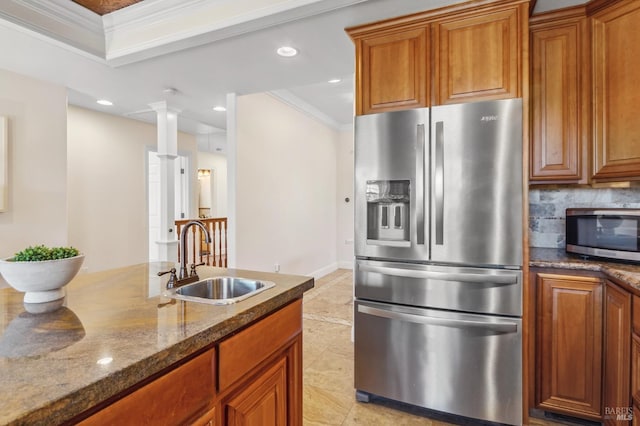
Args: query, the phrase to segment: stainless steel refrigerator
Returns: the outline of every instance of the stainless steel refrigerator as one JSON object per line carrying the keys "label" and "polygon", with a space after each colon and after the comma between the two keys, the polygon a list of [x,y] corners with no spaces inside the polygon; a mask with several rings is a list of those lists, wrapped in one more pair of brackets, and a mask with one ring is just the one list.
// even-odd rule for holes
{"label": "stainless steel refrigerator", "polygon": [[501,423],[522,425],[522,99],[514,99],[451,105],[359,116],[355,119],[355,309],[354,316],[356,397],[362,402],[375,395],[447,413]]}

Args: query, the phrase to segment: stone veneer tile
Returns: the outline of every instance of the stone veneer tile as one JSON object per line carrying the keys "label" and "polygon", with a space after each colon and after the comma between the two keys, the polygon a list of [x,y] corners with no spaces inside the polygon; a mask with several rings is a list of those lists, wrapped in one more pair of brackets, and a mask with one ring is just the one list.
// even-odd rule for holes
{"label": "stone veneer tile", "polygon": [[542,203],[538,204],[534,204],[530,205],[530,210],[529,214],[534,217],[543,217],[541,218],[550,217],[556,217],[556,205],[551,203]]}
{"label": "stone veneer tile", "polygon": [[563,248],[565,244],[565,237],[564,220],[567,208],[588,208],[592,207],[611,208],[640,208],[640,188],[561,188],[557,189],[530,189],[529,194],[529,242],[532,247],[553,248]]}

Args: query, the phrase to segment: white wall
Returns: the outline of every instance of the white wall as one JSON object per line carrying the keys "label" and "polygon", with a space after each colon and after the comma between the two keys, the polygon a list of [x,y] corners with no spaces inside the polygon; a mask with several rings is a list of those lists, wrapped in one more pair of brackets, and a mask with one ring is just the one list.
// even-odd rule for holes
{"label": "white wall", "polygon": [[[146,146],[157,146],[157,130],[155,125],[72,106],[68,107],[68,160],[69,242],[86,254],[84,266],[90,271],[95,271],[139,263],[148,261],[148,214],[147,203]],[[178,150],[191,156],[191,216],[197,215],[196,141],[193,135],[178,133]]]}
{"label": "white wall", "polygon": [[0,258],[9,257],[26,246],[40,244],[56,246],[67,245],[67,179],[66,170],[67,160],[66,91],[64,87],[40,81],[0,69],[0,115],[8,117],[9,196],[8,211],[0,213]]}
{"label": "white wall", "polygon": [[238,96],[236,114],[237,126],[236,145],[237,153],[236,168],[236,266],[240,268],[273,271],[276,263],[280,264],[280,272],[320,276],[337,268],[336,245],[336,160],[338,133],[328,127],[266,94]]}
{"label": "white wall", "polygon": [[198,152],[197,158],[198,169],[208,169],[212,170],[212,205],[211,217],[227,217],[227,160],[226,156],[207,152]]}
{"label": "white wall", "polygon": [[[340,268],[353,269],[354,253],[354,245],[353,241],[354,237],[354,135],[353,130],[340,133],[337,152],[337,253],[338,265]],[[349,202],[345,202],[345,198],[349,198]]]}

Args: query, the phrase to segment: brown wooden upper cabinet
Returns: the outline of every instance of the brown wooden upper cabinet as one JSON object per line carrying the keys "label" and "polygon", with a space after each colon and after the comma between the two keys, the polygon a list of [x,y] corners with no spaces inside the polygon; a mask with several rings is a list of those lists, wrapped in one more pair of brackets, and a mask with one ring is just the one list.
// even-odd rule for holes
{"label": "brown wooden upper cabinet", "polygon": [[585,5],[549,12],[530,18],[531,76],[530,183],[580,183],[636,180],[640,179],[640,100],[636,90],[640,85],[640,31],[636,30],[640,18],[640,1],[608,0],[593,0]]}
{"label": "brown wooden upper cabinet", "polygon": [[435,52],[434,67],[434,93],[436,105],[483,100],[513,98],[520,96],[520,76],[519,67],[522,48],[519,30],[519,11],[516,7],[494,12],[485,12],[479,15],[474,14],[437,23],[433,25]]}
{"label": "brown wooden upper cabinet", "polygon": [[528,36],[528,0],[498,0],[491,3],[472,1],[429,11],[350,28],[346,30],[354,42],[356,49],[356,115],[444,104],[519,97],[523,95],[522,85],[525,80],[523,70],[527,61],[523,54]]}
{"label": "brown wooden upper cabinet", "polygon": [[588,28],[585,7],[581,6],[533,17],[530,21],[531,67],[531,117],[530,181],[537,183],[587,183],[588,167],[587,148],[590,136],[590,93]]}
{"label": "brown wooden upper cabinet", "polygon": [[358,82],[359,103],[366,114],[401,109],[423,107],[428,105],[429,94],[427,60],[428,56],[428,26],[421,25],[414,28],[401,28],[382,32],[363,39],[358,42],[360,78]]}
{"label": "brown wooden upper cabinet", "polygon": [[619,1],[596,12],[592,15],[593,65],[594,129],[594,179],[640,178],[640,97],[637,92],[640,85],[640,32],[637,27],[640,20],[640,1]]}

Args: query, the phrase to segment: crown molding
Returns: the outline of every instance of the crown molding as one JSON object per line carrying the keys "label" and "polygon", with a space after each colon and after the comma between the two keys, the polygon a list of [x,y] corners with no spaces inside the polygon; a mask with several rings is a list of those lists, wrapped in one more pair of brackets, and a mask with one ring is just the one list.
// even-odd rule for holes
{"label": "crown molding", "polygon": [[213,2],[209,0],[157,0],[153,2],[140,2],[102,17],[105,33],[106,59],[114,66],[127,64],[183,49],[193,47],[326,12],[370,0],[221,0]]}
{"label": "crown molding", "polygon": [[335,130],[340,131],[345,131],[345,126],[351,127],[348,125],[343,125],[311,105],[297,97],[287,90],[276,90],[274,91],[267,92],[267,94],[297,110],[317,120]]}
{"label": "crown molding", "polygon": [[101,17],[94,13],[69,0],[8,0],[1,3],[0,10],[0,18],[43,35],[60,42],[101,58],[105,57],[104,31]]}
{"label": "crown molding", "polygon": [[100,16],[72,1],[64,0],[22,0],[20,3],[33,10],[61,23],[66,23],[84,28],[96,34],[104,34],[102,18]]}
{"label": "crown molding", "polygon": [[48,38],[102,59],[112,66],[119,66],[193,47],[327,12],[370,0],[165,0],[143,1],[105,15],[100,16],[69,0],[0,0],[0,18],[38,33]]}

